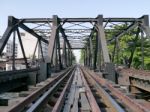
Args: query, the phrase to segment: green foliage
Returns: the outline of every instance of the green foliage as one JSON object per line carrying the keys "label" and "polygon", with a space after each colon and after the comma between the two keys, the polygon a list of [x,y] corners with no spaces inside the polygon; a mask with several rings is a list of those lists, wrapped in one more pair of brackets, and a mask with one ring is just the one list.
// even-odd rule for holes
{"label": "green foliage", "polygon": [[[112,63],[117,63],[119,65],[124,65],[128,67],[133,67],[137,69],[141,69],[142,67],[142,60],[141,43],[142,45],[141,32],[137,37],[137,33],[139,30],[140,29],[136,28],[131,31],[127,33],[118,39],[118,44],[116,48],[115,53],[114,52],[114,47],[116,42],[115,41],[111,42],[112,43],[108,45],[108,48],[111,59],[114,62]],[[143,42],[144,54],[143,52],[144,58],[144,69],[146,69],[150,70],[150,38],[145,36],[145,33],[144,35]],[[126,24],[123,25],[117,25],[110,29],[105,30],[106,34],[107,41],[108,40],[109,40],[116,36],[118,35],[115,35],[122,31],[126,29],[128,25]],[[96,42],[96,38],[95,33],[92,39],[93,47],[94,48],[93,50],[95,51]],[[81,50],[81,55],[80,62],[83,63],[84,57],[84,50]],[[113,58],[113,54],[114,56],[114,61]],[[118,55],[117,53],[118,50]],[[99,60],[99,57],[98,58]]]}
{"label": "green foliage", "polygon": [[[117,61],[117,57],[115,54],[114,63],[123,64],[129,67],[133,67],[138,69],[142,68],[142,56],[141,45],[142,40],[139,32],[139,36],[137,37],[135,33],[136,32],[139,30],[137,28],[127,33],[121,37],[118,41],[119,43],[117,51],[118,49],[118,59]],[[144,69],[149,69],[150,71],[150,40],[149,38],[144,36],[143,42],[144,54],[143,52],[144,58]],[[109,45],[108,46],[109,51],[111,56],[113,56],[113,53],[115,42],[114,42]],[[108,35],[107,39],[111,38],[112,37],[113,37],[112,33]],[[121,27],[125,27],[127,26],[123,26]],[[127,64],[126,62],[127,60]]]}

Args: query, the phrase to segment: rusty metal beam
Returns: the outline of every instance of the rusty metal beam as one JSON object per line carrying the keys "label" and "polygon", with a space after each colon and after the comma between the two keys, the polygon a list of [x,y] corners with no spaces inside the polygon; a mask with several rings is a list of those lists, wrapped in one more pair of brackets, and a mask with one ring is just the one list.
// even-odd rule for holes
{"label": "rusty metal beam", "polygon": [[116,97],[126,105],[128,106],[128,108],[132,109],[130,110],[137,112],[135,111],[142,112],[148,112],[148,110],[145,106],[141,105],[129,97],[124,94],[119,90],[114,87],[113,87],[112,83],[111,83],[104,79],[99,77],[98,75],[93,72],[91,72],[89,71],[91,77],[92,75],[93,79],[95,79],[100,85],[105,87],[109,89],[114,96]]}
{"label": "rusty metal beam", "polygon": [[130,83],[130,87],[131,86],[144,90],[148,92],[150,92],[150,80],[149,76],[129,76]]}
{"label": "rusty metal beam", "polygon": [[[89,102],[91,106],[92,111],[95,112],[101,112],[101,111],[96,101],[96,100],[93,95],[91,90],[88,85],[87,81],[85,79],[83,74],[86,74],[83,72],[81,72],[82,79],[85,85],[86,91],[88,91],[87,94],[87,96],[89,100]],[[81,71],[81,70],[80,69],[80,71]]]}

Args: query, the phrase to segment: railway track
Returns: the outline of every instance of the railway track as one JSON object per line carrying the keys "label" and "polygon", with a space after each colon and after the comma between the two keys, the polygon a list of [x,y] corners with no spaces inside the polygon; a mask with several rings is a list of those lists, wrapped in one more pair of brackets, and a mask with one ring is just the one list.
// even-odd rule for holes
{"label": "railway track", "polygon": [[[18,96],[18,99],[16,96],[16,101],[11,101],[11,100],[9,101],[14,103],[13,104],[9,103],[11,104],[0,106],[0,112],[27,112],[38,111],[42,111],[46,109],[48,106],[48,110],[51,111],[60,95],[63,90],[63,89],[68,82],[68,78],[71,81],[70,77],[72,77],[72,72],[74,71],[74,67],[72,67],[61,73],[56,76],[57,77],[47,79],[47,80],[41,83],[36,85],[36,86],[29,89],[29,91],[25,91],[24,95]],[[22,94],[21,92],[17,94]],[[15,100],[14,98],[13,100]],[[48,104],[50,105],[47,105]]]}
{"label": "railway track", "polygon": [[[118,112],[120,112],[122,110],[124,111],[127,112],[148,112],[150,111],[146,106],[142,105],[139,103],[138,103],[133,99],[129,97],[121,91],[119,90],[118,86],[110,82],[109,81],[99,77],[98,75],[93,72],[92,72],[85,68],[82,68],[83,73],[84,71],[85,77],[89,77],[86,79],[90,80],[89,83],[93,83],[94,86],[99,86],[99,91],[100,95],[102,98],[104,102],[106,109],[107,112],[107,108],[108,106],[108,111],[111,110],[111,112],[117,112],[118,108],[122,109],[119,111]],[[102,87],[102,91],[100,91],[101,89]],[[111,101],[112,99],[113,101]],[[116,105],[117,103],[117,107]],[[114,102],[114,105],[113,103]]]}
{"label": "railway track", "polygon": [[42,83],[35,86],[33,91],[32,92],[25,96],[17,103],[11,106],[10,105],[6,106],[0,106],[0,112],[53,112],[148,112],[149,110],[136,103],[127,97],[118,92],[112,85],[92,72],[83,67],[77,66],[76,67],[72,67],[56,76],[56,77],[48,79]]}
{"label": "railway track", "polygon": [[103,87],[97,82],[95,81],[97,80],[93,80],[95,79],[91,76],[90,75],[86,70],[82,69],[84,75],[93,94],[95,99],[96,99],[96,101],[99,107],[102,112],[124,112],[128,111],[124,108],[114,100],[111,96],[108,91],[104,90],[107,89]]}

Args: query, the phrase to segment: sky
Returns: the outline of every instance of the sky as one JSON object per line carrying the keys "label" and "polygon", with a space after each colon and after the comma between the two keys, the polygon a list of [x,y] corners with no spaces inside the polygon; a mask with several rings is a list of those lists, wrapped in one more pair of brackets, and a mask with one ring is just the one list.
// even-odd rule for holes
{"label": "sky", "polygon": [[[7,19],[9,15],[16,16],[14,17],[21,18],[26,18],[30,17],[34,18],[39,17],[52,17],[52,15],[57,15],[60,17],[95,17],[100,14],[103,14],[104,17],[141,17],[141,16],[146,14],[150,15],[150,0],[0,0],[0,35],[4,35],[3,34],[7,26]],[[76,60],[79,60],[79,53],[76,53],[78,59]]]}

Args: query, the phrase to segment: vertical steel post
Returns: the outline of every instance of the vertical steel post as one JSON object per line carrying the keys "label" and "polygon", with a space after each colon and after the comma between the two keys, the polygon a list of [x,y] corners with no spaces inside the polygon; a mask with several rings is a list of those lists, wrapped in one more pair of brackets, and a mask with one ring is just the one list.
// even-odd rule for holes
{"label": "vertical steel post", "polygon": [[12,70],[15,70],[15,49],[16,45],[15,47],[16,36],[16,32],[14,30],[13,35],[13,48],[12,61]]}
{"label": "vertical steel post", "polygon": [[97,63],[96,65],[97,61],[97,57],[98,47],[98,35],[96,31],[96,43],[95,41],[96,45],[95,45],[94,58],[93,69],[96,70],[97,68]]}
{"label": "vertical steel post", "polygon": [[118,68],[119,60],[119,42],[117,37],[116,39],[116,43],[117,51],[116,49],[117,53],[116,56],[117,54],[117,66]]}
{"label": "vertical steel post", "polygon": [[70,67],[71,60],[70,56],[71,52],[70,47],[68,50],[68,64]]}
{"label": "vertical steel post", "polygon": [[143,18],[142,24],[142,28],[148,37],[150,37],[150,33],[149,22],[149,16],[148,15],[144,15]]}
{"label": "vertical steel post", "polygon": [[44,59],[43,50],[41,42],[40,38],[39,40],[38,38],[39,42],[40,50],[43,62],[46,61]]}
{"label": "vertical steel post", "polygon": [[62,58],[63,61],[63,65],[65,69],[67,65],[66,60],[67,56],[66,58],[66,41],[64,39],[63,44],[63,55],[62,53],[63,59]]}
{"label": "vertical steel post", "polygon": [[93,52],[94,54],[93,49],[92,37],[89,38],[90,48],[90,66],[92,70],[93,68]]}
{"label": "vertical steel post", "polygon": [[53,16],[52,31],[51,36],[49,40],[48,51],[48,56],[46,60],[47,66],[47,70],[48,68],[47,72],[50,74],[52,63],[52,61],[55,68],[54,68],[56,71],[57,61],[57,47],[56,43],[57,45],[56,39],[58,31],[58,19],[57,15],[55,15]]}
{"label": "vertical steel post", "polygon": [[70,48],[70,67],[72,64],[71,65],[72,62],[72,52]]}
{"label": "vertical steel post", "polygon": [[91,64],[91,55],[90,46],[90,42],[88,46],[87,45],[88,51],[88,63],[89,69],[91,66],[90,67]]}
{"label": "vertical steel post", "polygon": [[98,29],[98,40],[101,44],[100,47],[102,48],[103,58],[105,63],[110,63],[110,58],[109,57],[107,45],[104,31],[103,24],[103,16],[101,15],[98,16],[98,21],[97,25]]}
{"label": "vertical steel post", "polygon": [[69,56],[69,47],[67,46],[68,47],[67,52],[67,66],[69,66],[69,61],[70,63]]}
{"label": "vertical steel post", "polygon": [[98,61],[97,63],[98,67],[98,70],[101,71],[102,71],[102,50],[100,41],[98,41],[98,59],[97,57]]}
{"label": "vertical steel post", "polygon": [[48,60],[47,60],[50,64],[52,61],[53,55],[55,44],[56,37],[57,33],[58,22],[58,18],[55,14],[53,17],[53,23],[51,36],[49,40],[48,51]]}
{"label": "vertical steel post", "polygon": [[59,67],[61,71],[62,68],[62,63],[60,50],[60,44],[59,31],[57,34],[56,40],[57,38],[58,51],[59,63]]}
{"label": "vertical steel post", "polygon": [[117,41],[115,37],[115,43],[114,48],[112,53],[112,57],[111,61],[114,62],[116,53]]}
{"label": "vertical steel post", "polygon": [[87,44],[86,48],[87,54],[87,65],[89,68],[89,64],[90,60],[88,59],[90,59],[89,54],[89,48]]}
{"label": "vertical steel post", "polygon": [[105,34],[103,26],[103,16],[101,15],[99,15],[97,19],[97,23],[98,35],[98,42],[100,42],[100,48],[102,49],[98,50],[101,52],[102,50],[103,62],[104,70],[103,75],[104,77],[117,83],[117,80],[115,72],[114,64],[110,62],[110,59],[108,51],[107,44],[105,36]]}
{"label": "vertical steel post", "polygon": [[68,64],[70,67],[70,60],[71,62],[70,55],[70,51],[71,51],[69,47],[68,50]]}
{"label": "vertical steel post", "polygon": [[141,52],[142,56],[141,54],[142,58],[142,68],[144,71],[144,33],[141,29]]}
{"label": "vertical steel post", "polygon": [[68,63],[68,48],[69,50],[67,43],[66,45],[66,66],[68,67],[69,66]]}
{"label": "vertical steel post", "polygon": [[89,61],[90,63],[89,56],[89,45],[86,46],[87,54],[87,65],[89,68]]}
{"label": "vertical steel post", "polygon": [[[55,68],[55,71],[58,64],[58,62],[57,49],[57,42],[55,41],[54,47],[53,58],[52,56],[53,60],[53,64]],[[56,39],[56,38],[55,37],[55,39]]]}
{"label": "vertical steel post", "polygon": [[72,60],[73,62],[72,57],[72,50],[70,53],[70,65],[72,65]]}

